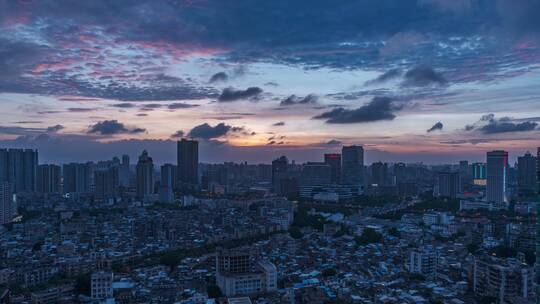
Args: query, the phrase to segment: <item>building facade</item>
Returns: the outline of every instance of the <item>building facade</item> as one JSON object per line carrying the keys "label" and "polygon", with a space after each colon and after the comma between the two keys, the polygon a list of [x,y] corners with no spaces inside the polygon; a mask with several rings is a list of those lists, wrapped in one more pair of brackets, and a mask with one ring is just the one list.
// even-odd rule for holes
{"label": "building facade", "polygon": [[136,188],[137,198],[140,200],[147,200],[149,196],[154,193],[154,167],[152,158],[148,154],[145,149],[140,156],[137,163],[136,168]]}
{"label": "building facade", "polygon": [[344,184],[348,184],[360,187],[364,186],[364,150],[362,146],[352,145],[354,146],[342,146],[342,181]]}
{"label": "building facade", "polygon": [[277,290],[277,270],[274,264],[265,260],[261,260],[257,261],[249,250],[235,249],[230,250],[219,250],[216,257],[216,281],[218,286],[223,294],[228,297],[242,295],[249,295],[267,292],[271,292]]}
{"label": "building facade", "polygon": [[3,181],[0,185],[0,224],[5,224],[11,222],[13,218],[16,213],[16,205],[13,198],[12,184]]}
{"label": "building facade", "polygon": [[335,153],[330,153],[328,154],[324,154],[324,163],[330,166],[331,170],[331,182],[334,184],[339,184],[341,181],[341,174],[342,170],[341,163],[342,161],[341,154]]}
{"label": "building facade", "polygon": [[507,201],[507,185],[508,163],[508,152],[500,150],[496,151],[487,152],[487,163],[486,174],[487,178],[486,191],[486,200],[492,202],[499,204],[506,205]]}
{"label": "building facade", "polygon": [[13,190],[14,193],[27,192],[32,192],[36,191],[36,183],[38,159],[38,151],[30,149],[0,149],[0,182],[8,182],[12,184]]}
{"label": "building facade", "polygon": [[178,189],[182,191],[189,191],[197,189],[199,183],[198,180],[198,165],[199,161],[198,150],[198,141],[194,140],[189,140],[183,139],[177,142],[177,166],[178,174],[177,172]]}
{"label": "building facade", "polygon": [[517,172],[517,178],[519,194],[523,196],[531,196],[535,194],[538,186],[536,173],[537,161],[536,157],[531,154],[528,151],[525,155],[518,157]]}
{"label": "building facade", "polygon": [[37,168],[37,193],[48,194],[61,193],[61,168],[57,165],[48,164],[46,165],[39,165]]}
{"label": "building facade", "polygon": [[113,273],[108,271],[99,271],[91,274],[91,296],[92,300],[98,300],[96,301],[103,300],[113,298],[113,289],[112,285],[113,281]]}

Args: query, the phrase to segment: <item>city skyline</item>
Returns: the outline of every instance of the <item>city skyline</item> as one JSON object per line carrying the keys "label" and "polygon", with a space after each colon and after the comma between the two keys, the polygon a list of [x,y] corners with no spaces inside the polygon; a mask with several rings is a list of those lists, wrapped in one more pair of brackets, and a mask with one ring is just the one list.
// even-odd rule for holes
{"label": "city skyline", "polygon": [[387,161],[422,162],[430,164],[455,162],[461,159],[481,161],[487,151],[503,149],[509,152],[511,161],[538,146],[540,113],[538,78],[540,74],[539,26],[533,13],[538,7],[538,2],[500,0],[495,4],[478,0],[444,1],[431,0],[378,2],[344,1],[330,5],[324,1],[315,1],[308,6],[274,1],[270,3],[195,1],[115,2],[93,1],[83,7],[61,2],[0,2],[0,66],[6,72],[0,78],[0,104],[4,110],[0,115],[0,147],[38,148],[43,162],[63,162],[105,159],[128,152],[133,160],[145,148],[158,164],[175,161],[175,140],[183,137],[199,139],[202,162],[216,163],[226,161],[267,163],[283,154],[300,162],[320,160],[324,153],[337,152],[342,145],[362,145],[366,150],[366,162]]}

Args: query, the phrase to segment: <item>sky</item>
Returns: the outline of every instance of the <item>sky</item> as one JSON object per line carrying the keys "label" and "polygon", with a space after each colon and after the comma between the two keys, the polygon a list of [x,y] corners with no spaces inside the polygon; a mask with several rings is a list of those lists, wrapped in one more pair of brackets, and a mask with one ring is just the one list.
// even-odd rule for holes
{"label": "sky", "polygon": [[116,155],[129,154],[134,160],[145,148],[157,163],[175,162],[176,139],[195,138],[200,141],[200,158],[202,162],[246,161],[250,163],[267,163],[283,154],[298,162],[322,160],[323,153],[338,152],[342,145],[364,145],[367,161],[449,163],[464,159],[483,162],[487,150],[502,149],[509,151],[511,159],[540,147],[540,71],[540,0],[312,0],[308,1],[198,0],[154,1],[122,0],[64,1],[0,0],[0,147],[38,148],[42,163],[109,159]]}

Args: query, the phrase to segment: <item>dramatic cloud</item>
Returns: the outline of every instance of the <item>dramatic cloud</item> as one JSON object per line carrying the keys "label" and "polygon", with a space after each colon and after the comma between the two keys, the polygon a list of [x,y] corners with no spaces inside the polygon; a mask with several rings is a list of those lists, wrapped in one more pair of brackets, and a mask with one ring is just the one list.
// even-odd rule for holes
{"label": "dramatic cloud", "polygon": [[376,78],[372,80],[366,82],[365,85],[369,85],[385,83],[385,82],[398,78],[402,75],[402,73],[401,69],[391,69],[380,75]]}
{"label": "dramatic cloud", "polygon": [[258,87],[250,87],[245,90],[237,90],[231,87],[229,87],[224,89],[218,98],[218,101],[223,102],[230,102],[245,99],[252,99],[257,97],[264,91]]}
{"label": "dramatic cloud", "polygon": [[313,104],[317,103],[318,99],[317,95],[312,94],[310,94],[302,98],[295,95],[291,95],[285,99],[280,102],[281,107],[282,106],[287,106],[301,104]]}
{"label": "dramatic cloud", "polygon": [[412,68],[404,74],[404,79],[401,86],[412,87],[423,87],[433,85],[443,85],[447,83],[447,81],[441,73],[435,71],[433,68],[423,65]]}
{"label": "dramatic cloud", "polygon": [[229,77],[228,77],[227,73],[223,72],[219,72],[213,75],[212,75],[209,81],[211,83],[221,82],[225,82],[227,81]]}
{"label": "dramatic cloud", "polygon": [[51,126],[46,129],[46,132],[49,132],[54,133],[59,131],[65,128],[63,125],[57,124],[58,125]]}
{"label": "dramatic cloud", "polygon": [[396,117],[393,111],[400,111],[404,106],[395,104],[393,99],[388,97],[374,97],[370,102],[359,108],[351,110],[343,108],[337,108],[314,117],[316,119],[322,119],[326,120],[326,123],[335,124],[339,124],[362,123],[379,121],[384,120],[392,120]]}
{"label": "dramatic cloud", "polygon": [[427,130],[427,133],[430,133],[438,130],[442,130],[443,128],[443,124],[440,122],[436,122],[438,123],[435,123],[432,127]]}
{"label": "dramatic cloud", "polygon": [[240,132],[244,131],[244,127],[235,127],[228,125],[224,123],[220,123],[213,127],[207,123],[206,123],[193,127],[187,135],[192,138],[209,139],[213,139],[222,137],[226,135],[231,132]]}
{"label": "dramatic cloud", "polygon": [[106,120],[95,123],[95,124],[90,126],[87,133],[92,134],[108,135],[123,134],[130,134],[143,133],[147,131],[142,128],[127,128],[124,124],[119,122],[116,120]]}
{"label": "dramatic cloud", "polygon": [[180,103],[172,103],[167,106],[167,108],[171,110],[182,109],[198,107],[199,105],[192,104]]}
{"label": "dramatic cloud", "polygon": [[488,114],[483,116],[482,116],[480,120],[474,124],[465,126],[465,131],[478,131],[484,134],[496,134],[500,133],[521,132],[525,132],[532,131],[536,129],[539,123],[532,121],[524,121],[521,119],[516,120],[512,118],[508,117],[502,117],[497,119],[494,114]]}
{"label": "dramatic cloud", "polygon": [[176,131],[173,135],[172,133],[171,138],[183,138],[184,136],[184,132],[181,130]]}

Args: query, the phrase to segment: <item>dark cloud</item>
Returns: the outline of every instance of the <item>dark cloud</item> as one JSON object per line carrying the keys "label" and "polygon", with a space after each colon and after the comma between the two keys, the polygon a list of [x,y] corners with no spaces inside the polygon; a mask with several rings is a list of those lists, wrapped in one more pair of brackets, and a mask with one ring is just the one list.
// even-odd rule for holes
{"label": "dark cloud", "polygon": [[200,106],[195,104],[177,103],[172,103],[168,105],[167,108],[171,110],[182,109],[197,107]]}
{"label": "dark cloud", "polygon": [[155,109],[163,107],[163,105],[161,104],[156,103],[153,103],[149,104],[145,104],[144,103],[143,108],[150,109]]}
{"label": "dark cloud", "polygon": [[96,123],[96,124],[89,126],[87,133],[92,134],[108,135],[121,134],[131,134],[142,133],[146,132],[146,129],[140,128],[130,128],[126,127],[123,123],[121,123],[116,120],[105,120]]}
{"label": "dark cloud", "polygon": [[[204,99],[218,97],[220,92],[187,79],[182,79],[162,74],[171,63],[156,58],[177,58],[195,53],[211,53],[218,49],[224,61],[240,64],[258,61],[270,61],[314,68],[365,69],[380,70],[381,65],[400,64],[405,59],[408,64],[416,64],[424,60],[445,71],[465,67],[468,72],[456,77],[480,78],[511,66],[528,66],[532,58],[508,52],[515,40],[502,38],[520,37],[524,35],[507,35],[496,41],[497,47],[490,47],[491,36],[497,38],[506,32],[527,34],[535,40],[540,26],[536,13],[539,9],[538,0],[500,0],[488,1],[466,0],[390,0],[386,1],[346,0],[333,3],[323,0],[310,1],[310,6],[285,0],[266,1],[262,4],[245,1],[230,3],[226,1],[207,1],[203,2],[122,0],[112,2],[104,0],[87,1],[84,5],[66,0],[51,1],[2,1],[0,8],[0,20],[5,32],[14,31],[0,42],[0,92],[33,93],[39,94],[81,96],[131,101]],[[387,58],[379,58],[378,50],[384,48],[394,37],[412,35],[406,33],[425,33],[430,39],[412,49],[406,49]],[[124,54],[102,54],[110,42],[123,43],[135,50],[136,55]],[[20,42],[28,39],[9,25],[24,24],[24,29],[38,34],[47,44]],[[491,66],[465,66],[470,58],[489,59]],[[109,63],[119,61],[126,70],[118,71]],[[81,63],[84,67],[67,67],[66,62]],[[499,54],[509,54],[506,60]]]}
{"label": "dark cloud", "polygon": [[0,38],[0,69],[2,72],[0,75],[0,92],[2,91],[2,87],[15,86],[18,78],[22,76],[23,73],[27,72],[45,57],[48,50],[48,48],[42,45],[27,42],[13,41],[4,38]]}
{"label": "dark cloud", "polygon": [[133,134],[142,133],[146,133],[147,131],[146,129],[142,128],[135,128],[131,130],[130,133]]}
{"label": "dark cloud", "polygon": [[311,94],[310,94],[302,98],[295,95],[291,95],[289,96],[285,99],[280,102],[280,106],[285,106],[301,104],[313,104],[317,103],[318,99],[317,95]]}
{"label": "dark cloud", "polygon": [[223,102],[230,102],[245,99],[252,99],[257,97],[264,91],[258,87],[250,87],[244,90],[237,90],[231,87],[229,87],[224,89],[218,98],[218,101]]}
{"label": "dark cloud", "polygon": [[443,128],[443,124],[440,122],[435,123],[431,128],[430,128],[425,132],[430,133],[438,130],[442,130]]}
{"label": "dark cloud", "polygon": [[177,131],[171,135],[171,138],[183,138],[184,136],[184,132],[181,130],[179,130]]}
{"label": "dark cloud", "polygon": [[433,85],[446,85],[447,81],[444,76],[429,66],[422,65],[413,68],[407,71],[404,75],[404,79],[401,86],[412,87],[423,87]]}
{"label": "dark cloud", "polygon": [[43,123],[43,121],[17,121],[13,123],[20,124],[34,124]]}
{"label": "dark cloud", "polygon": [[148,116],[148,114],[144,113],[137,113],[136,116],[143,117]]}
{"label": "dark cloud", "polygon": [[69,112],[80,113],[96,111],[98,109],[94,108],[69,108],[67,109]]}
{"label": "dark cloud", "polygon": [[244,131],[244,127],[236,127],[228,125],[224,123],[220,123],[215,126],[212,126],[207,123],[205,123],[194,127],[189,131],[188,136],[192,138],[209,139],[213,139],[222,137],[226,135],[231,132],[239,132]]}
{"label": "dark cloud", "polygon": [[494,114],[486,114],[481,117],[479,121],[474,124],[464,126],[466,131],[477,131],[486,134],[511,133],[509,132],[526,132],[536,130],[538,123],[532,120],[528,121],[524,121],[523,119],[515,119],[507,117],[496,118]]}
{"label": "dark cloud", "polygon": [[122,108],[131,108],[135,107],[135,104],[131,103],[117,103],[112,105],[113,107]]}
{"label": "dark cloud", "polygon": [[211,83],[222,82],[226,82],[229,78],[227,74],[228,73],[223,72],[219,72],[213,75],[212,75],[209,81]]}
{"label": "dark cloud", "polygon": [[285,122],[284,121],[280,121],[275,123],[274,122],[273,126],[284,126],[285,124]]}
{"label": "dark cloud", "polygon": [[506,122],[500,120],[498,121],[493,121],[486,125],[479,128],[479,130],[486,134],[502,133],[513,132],[523,132],[535,130],[539,123],[533,122],[524,122],[520,123]]}
{"label": "dark cloud", "polygon": [[403,73],[401,69],[391,69],[378,76],[377,78],[370,80],[365,83],[365,85],[371,85],[384,83],[391,80],[401,77]]}
{"label": "dark cloud", "polygon": [[13,135],[28,136],[32,136],[40,134],[44,132],[44,129],[40,128],[30,128],[15,126],[0,126],[0,134]]}
{"label": "dark cloud", "polygon": [[46,132],[53,132],[51,133],[57,132],[65,128],[63,125],[57,124],[58,125],[51,126],[47,128],[46,127]]}
{"label": "dark cloud", "polygon": [[339,146],[343,144],[341,141],[334,139],[332,139],[325,143],[326,146]]}
{"label": "dark cloud", "polygon": [[384,120],[392,120],[396,117],[394,112],[403,109],[403,104],[395,104],[394,99],[387,97],[374,97],[371,101],[359,108],[351,110],[343,108],[337,108],[314,117],[316,119],[322,119],[326,120],[326,123],[337,124],[362,123],[379,121]]}

